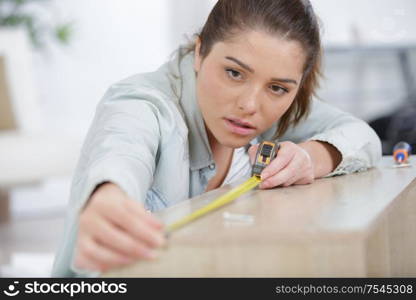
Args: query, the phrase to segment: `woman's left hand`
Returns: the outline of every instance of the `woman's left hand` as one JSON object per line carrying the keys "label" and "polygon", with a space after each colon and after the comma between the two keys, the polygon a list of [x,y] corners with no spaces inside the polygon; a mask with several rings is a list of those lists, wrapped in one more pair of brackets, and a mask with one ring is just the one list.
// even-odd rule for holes
{"label": "woman's left hand", "polygon": [[[313,162],[308,152],[300,146],[292,142],[281,142],[276,158],[263,170],[261,174],[262,182],[259,187],[263,189],[278,187],[276,186],[289,186],[295,184],[309,184],[314,181],[315,175]],[[253,163],[259,145],[254,145],[249,148],[249,154],[251,162]]]}

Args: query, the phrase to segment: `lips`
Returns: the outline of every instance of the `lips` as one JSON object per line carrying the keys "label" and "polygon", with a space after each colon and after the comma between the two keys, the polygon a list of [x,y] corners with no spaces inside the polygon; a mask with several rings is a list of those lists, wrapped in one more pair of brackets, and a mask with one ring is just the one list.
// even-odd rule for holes
{"label": "lips", "polygon": [[254,134],[256,131],[256,127],[255,127],[250,123],[239,119],[231,118],[224,118],[226,125],[227,129],[233,133],[239,135],[246,136]]}
{"label": "lips", "polygon": [[252,124],[243,120],[232,118],[227,118],[228,122],[229,121],[237,126],[239,126],[245,128],[256,129]]}

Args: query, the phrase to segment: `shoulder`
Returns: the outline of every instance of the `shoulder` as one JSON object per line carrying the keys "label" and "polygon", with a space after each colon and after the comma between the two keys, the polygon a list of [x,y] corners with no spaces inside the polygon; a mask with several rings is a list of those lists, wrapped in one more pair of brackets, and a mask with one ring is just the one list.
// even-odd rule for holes
{"label": "shoulder", "polygon": [[180,71],[180,64],[188,58],[183,52],[184,49],[180,48],[173,53],[171,58],[156,70],[152,72],[142,73],[136,74],[111,85],[104,96],[103,101],[115,101],[128,98],[132,100],[147,101],[162,107],[167,104],[173,104],[178,105],[179,99],[181,96],[181,87],[185,76],[187,76]]}
{"label": "shoulder", "polygon": [[164,102],[169,101],[174,101],[166,72],[163,67],[163,66],[154,72],[136,74],[111,85],[106,92],[101,102],[107,102],[127,100],[138,101],[145,101],[159,105],[163,105]]}
{"label": "shoulder", "polygon": [[140,122],[156,122],[162,132],[167,132],[178,131],[186,137],[188,129],[183,118],[182,111],[179,104],[179,99],[175,93],[167,64],[164,64],[157,70],[153,72],[137,74],[122,80],[111,85],[105,93],[97,107],[96,114],[96,118],[101,119],[106,122],[109,116],[114,116],[121,122],[125,122],[130,121],[135,123]]}

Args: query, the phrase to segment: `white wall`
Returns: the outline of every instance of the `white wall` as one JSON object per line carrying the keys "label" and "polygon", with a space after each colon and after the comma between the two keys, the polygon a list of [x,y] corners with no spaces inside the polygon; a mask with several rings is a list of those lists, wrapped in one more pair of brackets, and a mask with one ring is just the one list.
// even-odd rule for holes
{"label": "white wall", "polygon": [[[178,43],[184,41],[183,33],[190,35],[200,28],[215,0],[159,0],[145,1],[123,0],[54,0],[53,2],[59,12],[59,17],[75,21],[75,35],[70,47],[64,48],[54,45],[47,51],[35,53],[35,61],[36,81],[39,92],[39,98],[46,120],[54,123],[53,129],[78,134],[84,134],[91,121],[97,103],[110,84],[135,73],[153,70],[163,63]],[[365,43],[416,43],[416,0],[312,0],[315,10],[322,20],[325,28],[323,38],[326,45],[352,43],[357,37]]]}
{"label": "white wall", "polygon": [[55,5],[61,13],[61,19],[73,20],[75,35],[69,47],[52,46],[45,51],[38,52],[35,57],[36,80],[39,88],[39,100],[47,119],[54,123],[53,128],[73,133],[84,133],[91,120],[97,103],[109,85],[135,73],[151,71],[158,67],[168,56],[172,49],[169,44],[168,7],[168,0],[139,1],[95,0],[54,0]]}
{"label": "white wall", "polygon": [[355,41],[357,36],[363,43],[374,44],[391,44],[395,43],[404,44],[416,44],[416,1],[412,0],[310,0],[316,12],[323,22],[324,27],[323,42],[328,45],[332,45],[347,44]]}

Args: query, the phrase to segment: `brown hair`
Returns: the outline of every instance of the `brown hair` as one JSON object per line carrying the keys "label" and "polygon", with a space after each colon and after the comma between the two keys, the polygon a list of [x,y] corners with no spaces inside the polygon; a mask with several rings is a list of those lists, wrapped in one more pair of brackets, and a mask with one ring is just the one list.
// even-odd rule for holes
{"label": "brown hair", "polygon": [[293,103],[280,119],[275,138],[283,135],[290,125],[295,125],[309,113],[311,98],[319,84],[319,78],[321,74],[321,46],[318,20],[308,0],[219,0],[210,13],[206,22],[198,36],[201,41],[200,54],[203,59],[207,56],[216,42],[223,41],[232,38],[233,34],[249,29],[266,31],[271,34],[276,34],[288,40],[298,41],[304,49],[306,56],[302,80],[297,94]]}

